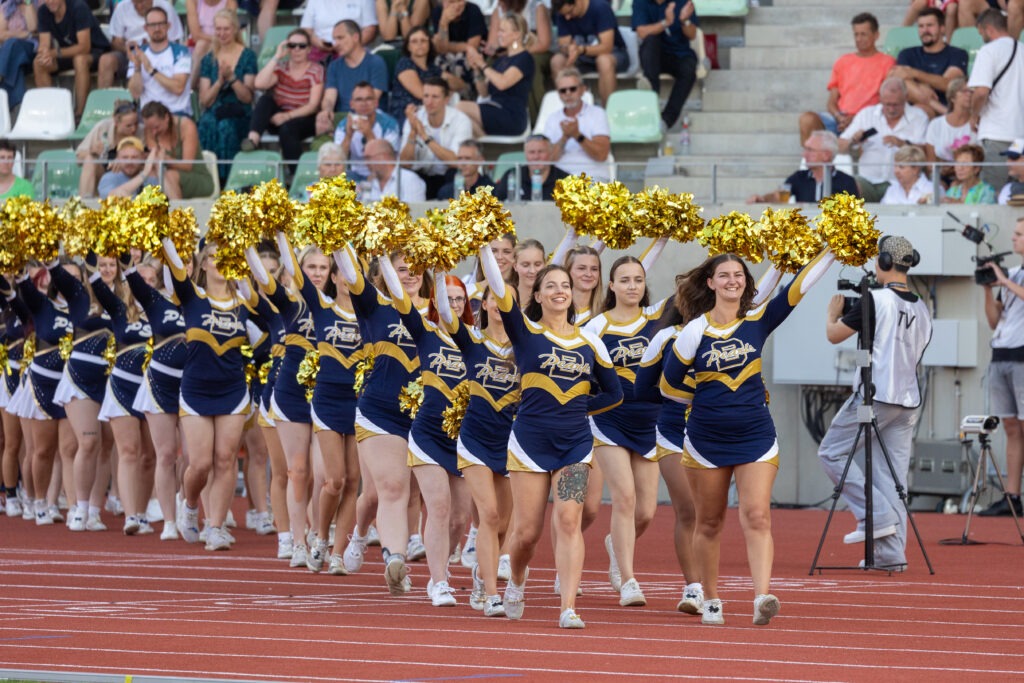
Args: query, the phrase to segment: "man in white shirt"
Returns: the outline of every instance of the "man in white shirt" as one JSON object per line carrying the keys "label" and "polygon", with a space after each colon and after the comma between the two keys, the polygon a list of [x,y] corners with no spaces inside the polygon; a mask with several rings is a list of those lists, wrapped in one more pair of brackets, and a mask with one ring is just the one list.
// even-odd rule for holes
{"label": "man in white shirt", "polygon": [[923,143],[928,123],[928,114],[914,106],[907,106],[907,90],[903,79],[892,77],[885,80],[879,90],[880,103],[860,110],[842,133],[839,143],[839,153],[859,154],[857,182],[861,196],[868,202],[878,202],[895,178],[893,174],[893,158],[897,150],[905,145]]}
{"label": "man in white shirt", "polygon": [[360,82],[353,88],[350,99],[351,111],[335,130],[334,142],[340,144],[346,157],[350,162],[348,173],[349,177],[358,180],[369,179],[369,170],[365,162],[365,146],[370,140],[381,139],[387,140],[393,150],[400,142],[400,127],[393,117],[377,108],[378,100],[376,92],[369,82]]}
{"label": "man in white shirt", "polygon": [[362,198],[363,203],[377,201],[386,196],[395,196],[407,203],[426,201],[426,184],[417,174],[409,170],[400,168],[397,163],[397,156],[393,147],[386,139],[374,138],[366,143],[364,150],[365,160],[369,163],[370,177],[370,184],[368,196]]}
{"label": "man in white shirt", "polygon": [[[987,160],[995,160],[1001,152],[1006,150],[1014,139],[1024,137],[1024,45],[1008,33],[1006,17],[998,10],[988,9],[977,18],[977,29],[985,43],[978,52],[967,86],[972,89],[971,124],[976,130]],[[982,167],[981,180],[995,187],[1002,187],[1008,177],[1004,165]]]}
{"label": "man in white shirt", "polygon": [[193,116],[191,105],[191,91],[188,86],[192,67],[191,56],[187,47],[169,40],[169,13],[165,10],[155,6],[146,13],[145,29],[149,39],[148,44],[141,46],[133,41],[128,41],[128,86],[133,98],[140,101],[140,109],[151,101],[161,102],[174,114]]}
{"label": "man in white shirt", "polygon": [[1008,181],[1001,189],[997,198],[997,203],[1003,205],[1010,204],[1016,206],[1024,206],[1024,138],[1017,138],[1001,155],[1006,156],[1006,167],[1008,174]]}
{"label": "man in white shirt", "polygon": [[556,166],[572,176],[583,172],[598,181],[607,181],[611,179],[607,161],[610,151],[610,131],[606,111],[600,107],[583,101],[586,86],[578,69],[571,67],[558,72],[555,82],[557,91],[564,107],[551,115],[545,123],[543,133],[548,139],[553,141],[552,158]]}
{"label": "man in white shirt", "polygon": [[170,41],[180,42],[184,36],[180,20],[169,0],[132,0],[120,2],[116,5],[110,19],[109,27],[112,51],[102,55],[99,61],[97,73],[97,88],[114,88],[115,79],[126,79],[129,62],[127,45],[130,41],[140,45],[148,40],[145,24],[145,18],[150,9],[157,7],[164,9],[167,14],[169,25],[167,34]]}
{"label": "man in white shirt", "polygon": [[439,191],[450,176],[450,165],[456,161],[459,146],[462,141],[472,138],[472,123],[468,116],[456,108],[449,105],[450,90],[447,81],[438,77],[425,79],[423,86],[422,107],[410,104],[406,107],[401,149],[399,156],[404,165],[411,168],[426,182],[427,199],[436,199]]}

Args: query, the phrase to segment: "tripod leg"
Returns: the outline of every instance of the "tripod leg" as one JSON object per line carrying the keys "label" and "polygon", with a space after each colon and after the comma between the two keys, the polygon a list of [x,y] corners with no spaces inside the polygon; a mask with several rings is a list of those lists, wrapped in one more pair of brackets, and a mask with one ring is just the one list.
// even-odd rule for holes
{"label": "tripod leg", "polygon": [[[1016,508],[1008,499],[1010,510],[1018,533],[1024,545],[1024,533],[1022,530],[1020,517],[1017,513]],[[995,469],[1000,489],[1003,493],[1004,496],[1009,496],[1006,492],[1005,481],[997,465],[994,469]],[[989,457],[991,458],[991,453],[989,453]],[[980,464],[978,469],[981,469]]]}
{"label": "tripod leg", "polygon": [[863,431],[863,425],[858,430],[852,447],[847,457],[845,465],[840,479],[834,487],[832,497],[832,503],[809,571],[809,575],[813,575],[815,570],[818,566],[818,561],[833,517],[842,491],[861,438]]}
{"label": "tripod leg", "polygon": [[990,455],[990,449],[987,444],[983,444],[980,452],[977,466],[974,472],[973,483],[969,494],[967,510],[967,517],[962,537],[962,544],[967,544],[971,522],[973,518],[975,506],[981,491],[985,488],[982,477],[982,473],[986,471]]}

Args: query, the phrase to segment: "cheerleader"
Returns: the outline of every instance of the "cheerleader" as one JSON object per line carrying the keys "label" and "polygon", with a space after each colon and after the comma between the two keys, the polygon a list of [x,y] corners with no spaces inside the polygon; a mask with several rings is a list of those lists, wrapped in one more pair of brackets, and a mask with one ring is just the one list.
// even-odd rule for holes
{"label": "cheerleader", "polygon": [[[507,283],[513,276],[513,271],[515,260],[515,249],[517,245],[517,236],[512,232],[504,234],[490,243],[490,248]],[[477,261],[476,269],[462,280],[470,294],[470,303],[472,312],[476,315],[479,310],[486,284],[480,263]]]}
{"label": "cheerleader", "polygon": [[0,430],[0,459],[5,498],[4,513],[10,517],[21,517],[23,510],[18,495],[19,455],[22,444],[22,433],[18,418],[7,410],[11,398],[18,386],[25,341],[26,330],[8,298],[13,299],[14,295],[7,287],[6,281],[0,279],[0,356]]}
{"label": "cheerleader", "polygon": [[517,360],[523,391],[507,449],[513,495],[515,500],[513,534],[510,544],[511,576],[504,594],[504,607],[508,618],[520,619],[524,609],[524,589],[530,562],[542,531],[549,491],[553,484],[556,491],[554,509],[557,520],[556,564],[561,586],[560,628],[584,628],[584,623],[573,609],[582,570],[584,548],[580,524],[592,450],[592,438],[586,415],[610,409],[622,401],[622,390],[603,344],[587,332],[578,330],[573,324],[572,281],[564,267],[549,265],[538,273],[524,311],[515,311],[515,303],[488,248],[484,247],[480,253],[488,283],[494,294]]}
{"label": "cheerleader", "polygon": [[249,396],[244,367],[246,360],[242,350],[247,343],[246,323],[256,304],[256,295],[246,287],[238,288],[221,275],[214,261],[215,247],[208,244],[199,253],[197,284],[191,281],[173,243],[165,238],[163,242],[164,260],[170,270],[174,292],[181,305],[186,324],[186,360],[182,372],[179,408],[189,459],[183,480],[184,509],[176,521],[182,538],[192,544],[199,540],[198,504],[201,491],[211,480],[209,522],[206,544],[207,550],[227,550],[230,546],[230,538],[223,528],[235,487],[234,466],[249,406]]}
{"label": "cheerleader", "polygon": [[[582,326],[602,309],[602,277],[600,256],[604,249],[604,243],[598,242],[597,247],[581,245],[576,245],[569,249],[565,261],[565,266],[573,280],[573,302],[577,312],[576,325]],[[575,233],[573,233],[573,241],[575,241]]]}
{"label": "cheerleader", "polygon": [[834,260],[830,251],[823,251],[780,292],[764,305],[752,310],[756,285],[744,262],[731,253],[712,257],[680,279],[675,298],[689,322],[679,333],[665,361],[660,387],[664,397],[680,402],[691,397],[685,378],[692,367],[694,373],[693,406],[687,421],[682,459],[693,494],[697,519],[693,547],[705,593],[702,623],[724,624],[724,613],[717,586],[720,537],[726,510],[730,481],[735,473],[740,505],[740,517],[755,594],[753,620],[758,625],[767,624],[780,608],[779,600],[769,592],[773,553],[770,517],[771,491],[778,467],[778,447],[775,430],[765,399],[764,382],[760,372],[762,348],[771,332],[784,321],[812,284],[822,276]]}

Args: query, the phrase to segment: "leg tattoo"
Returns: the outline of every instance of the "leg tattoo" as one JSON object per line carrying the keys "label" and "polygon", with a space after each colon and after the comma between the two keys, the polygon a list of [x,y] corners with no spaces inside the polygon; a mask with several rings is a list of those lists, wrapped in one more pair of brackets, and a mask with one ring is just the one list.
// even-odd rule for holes
{"label": "leg tattoo", "polygon": [[580,504],[584,503],[589,475],[589,466],[583,463],[575,463],[564,468],[558,482],[557,491],[559,499],[563,501],[574,501]]}

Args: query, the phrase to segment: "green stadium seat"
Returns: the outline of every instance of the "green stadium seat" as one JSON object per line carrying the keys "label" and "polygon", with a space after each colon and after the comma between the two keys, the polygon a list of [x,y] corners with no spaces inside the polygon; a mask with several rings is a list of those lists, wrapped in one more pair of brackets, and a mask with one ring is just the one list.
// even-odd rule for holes
{"label": "green stadium seat", "polygon": [[250,186],[276,178],[280,179],[279,170],[279,164],[283,160],[279,152],[267,150],[257,150],[249,152],[240,152],[234,157],[229,175],[223,189],[237,191]]}
{"label": "green stadium seat", "polygon": [[258,68],[261,69],[267,64],[274,55],[279,44],[285,40],[290,32],[297,27],[291,26],[275,25],[270,28],[264,38],[258,57]]}
{"label": "green stadium seat", "polygon": [[749,11],[749,0],[693,0],[697,16],[701,18],[710,17],[744,17],[748,15]]}
{"label": "green stadium seat", "polygon": [[314,183],[319,180],[318,159],[318,151],[307,151],[302,154],[297,163],[296,169],[289,193],[291,198],[299,200],[306,200],[306,187]]}
{"label": "green stadium seat", "polygon": [[127,89],[119,88],[109,88],[90,91],[85,105],[80,123],[69,139],[73,141],[80,141],[88,134],[97,123],[112,116],[115,104],[118,100],[133,101],[131,94]]}
{"label": "green stadium seat", "polygon": [[978,52],[984,43],[982,38],[976,27],[962,27],[955,30],[950,40],[949,44],[953,46],[961,48],[968,52],[968,74],[972,68],[975,58]]}
{"label": "green stadium seat", "polygon": [[631,17],[632,13],[632,0],[621,0],[614,6],[616,17]]}
{"label": "green stadium seat", "polygon": [[498,182],[505,173],[515,167],[517,163],[525,163],[526,159],[525,152],[521,151],[511,151],[500,154],[496,161],[492,178]]}
{"label": "green stadium seat", "polygon": [[881,51],[890,55],[894,58],[898,56],[899,52],[905,48],[918,46],[921,44],[916,26],[902,26],[900,27],[893,27],[888,30],[885,37]]}
{"label": "green stadium seat", "polygon": [[647,90],[616,90],[609,98],[606,110],[608,115],[611,143],[656,143],[662,140],[660,111],[657,93]]}
{"label": "green stadium seat", "polygon": [[388,82],[389,86],[394,83],[396,67],[398,62],[402,55],[401,51],[390,45],[382,44],[373,49],[372,52],[382,58],[387,66],[388,74]]}
{"label": "green stadium seat", "polygon": [[[74,151],[69,149],[44,150],[39,154],[34,165],[32,179],[36,199],[41,201],[46,198],[57,199],[66,199],[78,194],[81,171]],[[45,184],[44,181],[44,166],[45,168]]]}

